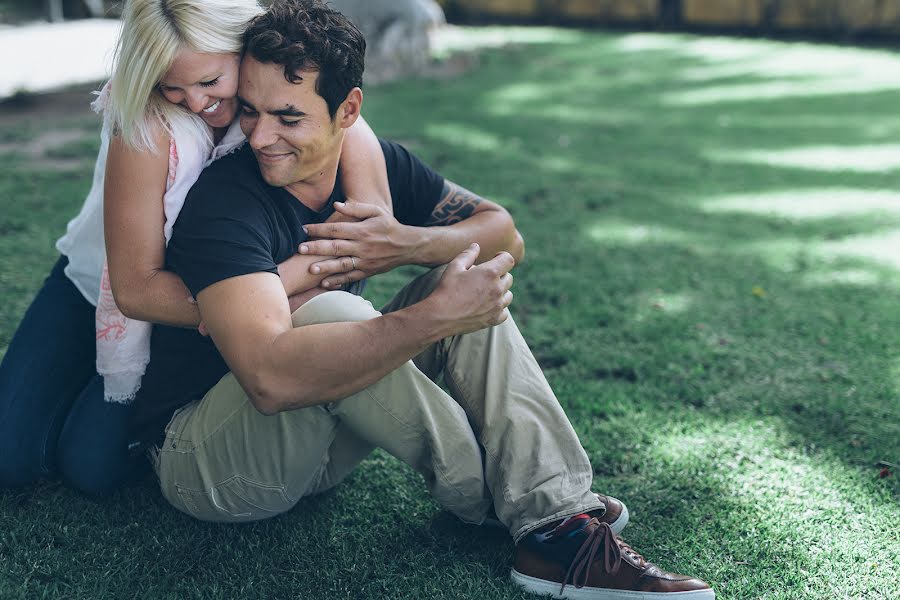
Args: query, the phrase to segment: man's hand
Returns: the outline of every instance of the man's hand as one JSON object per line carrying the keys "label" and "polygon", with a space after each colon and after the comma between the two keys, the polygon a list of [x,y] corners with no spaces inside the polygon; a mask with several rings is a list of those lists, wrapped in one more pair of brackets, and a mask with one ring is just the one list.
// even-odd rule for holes
{"label": "man's hand", "polygon": [[514,277],[508,272],[516,264],[514,259],[508,252],[500,252],[494,258],[474,267],[480,251],[478,244],[473,244],[448,264],[439,283],[427,300],[431,304],[432,314],[435,318],[447,322],[454,335],[472,332],[505,322],[509,315],[508,307],[514,298],[511,289]]}
{"label": "man's hand", "polygon": [[306,231],[309,236],[316,239],[302,243],[299,248],[300,254],[322,255],[336,257],[316,263],[309,268],[314,275],[328,274],[321,286],[330,289],[335,289],[345,284],[391,270],[401,265],[413,263],[418,244],[418,237],[414,228],[403,225],[382,207],[364,203],[336,203],[335,208],[340,214],[359,220],[355,222],[332,222],[306,225]]}

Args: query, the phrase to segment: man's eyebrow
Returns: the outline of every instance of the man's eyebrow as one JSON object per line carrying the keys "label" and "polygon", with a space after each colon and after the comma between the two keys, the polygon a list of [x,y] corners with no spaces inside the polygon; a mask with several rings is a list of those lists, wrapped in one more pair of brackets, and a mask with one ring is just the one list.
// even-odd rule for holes
{"label": "man's eyebrow", "polygon": [[[305,112],[301,111],[292,105],[287,105],[285,108],[273,111],[266,111],[270,114],[277,116],[284,116],[299,117],[306,116]],[[259,111],[249,102],[239,95],[237,97],[239,103],[244,106],[255,112]]]}
{"label": "man's eyebrow", "polygon": [[292,105],[288,105],[286,108],[274,111],[270,111],[271,114],[278,116],[290,116],[299,117],[307,115],[305,112],[301,111]]}

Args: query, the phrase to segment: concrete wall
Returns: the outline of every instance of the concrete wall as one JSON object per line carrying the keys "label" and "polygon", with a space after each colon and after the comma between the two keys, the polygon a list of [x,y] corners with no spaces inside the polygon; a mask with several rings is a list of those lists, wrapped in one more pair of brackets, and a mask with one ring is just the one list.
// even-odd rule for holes
{"label": "concrete wall", "polygon": [[565,21],[585,24],[624,23],[666,25],[671,27],[733,29],[770,32],[774,31],[843,34],[865,33],[900,34],[900,0],[438,0],[450,14],[478,20],[509,20],[539,22]]}

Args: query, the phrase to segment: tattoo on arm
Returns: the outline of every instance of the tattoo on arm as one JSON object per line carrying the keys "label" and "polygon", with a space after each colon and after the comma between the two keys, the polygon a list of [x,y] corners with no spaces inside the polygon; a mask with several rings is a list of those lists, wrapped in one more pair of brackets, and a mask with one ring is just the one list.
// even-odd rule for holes
{"label": "tattoo on arm", "polygon": [[442,226],[455,224],[470,217],[474,212],[477,206],[482,202],[482,198],[460,186],[449,181],[445,181],[441,199],[435,207],[426,224],[430,226]]}

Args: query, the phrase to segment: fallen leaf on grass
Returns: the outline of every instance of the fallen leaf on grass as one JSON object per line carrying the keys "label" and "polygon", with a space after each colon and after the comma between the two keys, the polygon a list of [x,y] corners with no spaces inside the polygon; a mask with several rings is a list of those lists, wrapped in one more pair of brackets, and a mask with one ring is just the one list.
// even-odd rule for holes
{"label": "fallen leaf on grass", "polygon": [[892,474],[889,468],[885,467],[880,470],[879,474],[879,478],[885,478],[891,475]]}
{"label": "fallen leaf on grass", "polygon": [[751,291],[751,293],[755,296],[759,298],[765,298],[767,294],[767,293],[762,287],[758,286],[754,286]]}

